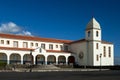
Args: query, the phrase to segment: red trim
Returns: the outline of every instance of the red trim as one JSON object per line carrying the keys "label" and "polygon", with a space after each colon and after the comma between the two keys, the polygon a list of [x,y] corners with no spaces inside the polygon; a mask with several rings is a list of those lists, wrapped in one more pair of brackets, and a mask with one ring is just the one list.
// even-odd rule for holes
{"label": "red trim", "polygon": [[72,53],[70,51],[66,51],[54,50],[46,50],[47,52],[51,52],[62,53]]}
{"label": "red trim", "polygon": [[27,51],[33,50],[35,49],[25,48],[20,48],[8,47],[0,47],[1,50],[14,50]]}
{"label": "red trim", "polygon": [[[34,49],[26,48],[20,48],[8,47],[0,47],[0,50],[13,50],[26,51],[30,51],[30,50],[34,51]],[[46,52],[50,52],[63,53],[72,53],[70,51],[66,51],[54,50],[46,50]]]}

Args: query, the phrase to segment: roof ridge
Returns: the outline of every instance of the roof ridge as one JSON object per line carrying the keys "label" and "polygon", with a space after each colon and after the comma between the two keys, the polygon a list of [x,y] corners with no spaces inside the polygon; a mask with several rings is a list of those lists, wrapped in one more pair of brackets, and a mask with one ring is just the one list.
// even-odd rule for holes
{"label": "roof ridge", "polygon": [[71,42],[70,44],[75,43],[87,41],[86,40],[85,38],[82,39],[76,40]]}
{"label": "roof ridge", "polygon": [[108,44],[114,44],[112,42],[108,42],[108,41],[103,40],[100,42]]}

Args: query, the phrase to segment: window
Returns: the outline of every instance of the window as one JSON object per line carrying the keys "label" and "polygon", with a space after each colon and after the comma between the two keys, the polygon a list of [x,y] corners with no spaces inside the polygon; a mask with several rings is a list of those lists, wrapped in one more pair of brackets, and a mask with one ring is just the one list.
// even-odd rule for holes
{"label": "window", "polygon": [[99,44],[97,42],[96,44],[96,49],[98,49],[99,48]]}
{"label": "window", "polygon": [[88,37],[90,37],[90,31],[88,31]]}
{"label": "window", "polygon": [[58,48],[58,45],[56,45],[56,48]]}
{"label": "window", "polygon": [[96,32],[96,37],[98,37],[99,36],[99,32],[97,30]]}
{"label": "window", "polygon": [[103,50],[104,57],[106,57],[106,47],[104,45]]}
{"label": "window", "polygon": [[18,41],[13,41],[13,47],[18,47]]}
{"label": "window", "polygon": [[6,60],[7,58],[6,54],[2,53],[0,53],[0,60]]}
{"label": "window", "polygon": [[33,45],[35,44],[31,43],[31,47],[35,46]]}
{"label": "window", "polygon": [[38,47],[38,43],[36,43],[35,46]]}
{"label": "window", "polygon": [[27,42],[23,42],[23,48],[28,48],[28,43]]}
{"label": "window", "polygon": [[19,55],[15,54],[12,54],[12,59],[15,60],[19,60]]}
{"label": "window", "polygon": [[65,46],[64,49],[66,51],[68,51],[68,46]]}
{"label": "window", "polygon": [[60,49],[63,50],[63,46],[61,45],[60,44]]}
{"label": "window", "polygon": [[96,60],[99,61],[99,55],[96,55]]}
{"label": "window", "polygon": [[8,44],[9,46],[10,43],[9,39],[8,41],[7,39],[6,44]]}
{"label": "window", "polygon": [[4,44],[4,40],[1,40],[1,44]]}
{"label": "window", "polygon": [[111,47],[109,47],[108,50],[109,57],[111,57]]}
{"label": "window", "polygon": [[49,44],[49,49],[53,50],[53,45],[51,44]]}
{"label": "window", "polygon": [[4,53],[2,56],[2,60],[6,60],[7,58],[7,57]]}
{"label": "window", "polygon": [[41,48],[45,49],[45,44],[42,43],[41,46]]}
{"label": "window", "polygon": [[42,51],[41,47],[39,50],[40,54]]}

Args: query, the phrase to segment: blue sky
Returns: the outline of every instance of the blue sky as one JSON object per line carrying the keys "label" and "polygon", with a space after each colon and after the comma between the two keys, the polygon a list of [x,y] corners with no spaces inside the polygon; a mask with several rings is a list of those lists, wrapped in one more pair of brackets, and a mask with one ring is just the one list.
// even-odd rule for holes
{"label": "blue sky", "polygon": [[[120,13],[120,0],[0,0],[0,27],[11,25],[17,27],[17,30],[21,32],[20,34],[25,34],[43,37],[52,38],[62,39],[73,40],[77,40],[85,37],[85,30],[86,26],[90,19],[94,16],[99,23],[100,23],[102,30],[102,39],[114,43],[115,47],[115,56],[118,58],[120,58]],[[16,29],[14,30],[15,32],[16,30]],[[7,33],[7,28],[6,31]]]}

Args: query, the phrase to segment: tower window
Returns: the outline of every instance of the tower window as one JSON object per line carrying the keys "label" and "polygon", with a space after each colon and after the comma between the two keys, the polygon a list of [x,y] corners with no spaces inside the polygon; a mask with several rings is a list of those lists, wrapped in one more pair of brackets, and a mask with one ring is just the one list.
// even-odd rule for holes
{"label": "tower window", "polygon": [[100,32],[96,31],[96,35],[98,38],[99,34],[99,33]]}
{"label": "tower window", "polygon": [[108,50],[109,53],[109,57],[111,57],[111,47],[109,47]]}
{"label": "tower window", "polygon": [[99,55],[96,55],[96,60],[99,61]]}
{"label": "tower window", "polygon": [[96,45],[96,49],[100,48],[98,47],[99,45],[97,42]]}
{"label": "tower window", "polygon": [[106,47],[104,45],[103,49],[104,57],[106,57]]}
{"label": "tower window", "polygon": [[90,37],[90,31],[88,31],[88,37]]}

